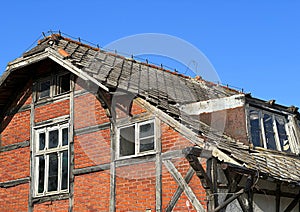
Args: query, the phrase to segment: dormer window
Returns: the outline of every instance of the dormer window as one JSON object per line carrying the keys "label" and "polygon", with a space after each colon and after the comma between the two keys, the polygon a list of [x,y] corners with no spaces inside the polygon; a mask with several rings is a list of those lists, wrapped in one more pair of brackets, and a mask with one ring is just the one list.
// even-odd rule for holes
{"label": "dormer window", "polygon": [[40,80],[38,83],[38,90],[37,99],[39,100],[44,99],[58,95],[68,93],[66,92],[70,91],[70,75],[69,73],[65,74],[54,75],[45,79]]}
{"label": "dormer window", "polygon": [[288,121],[286,116],[273,113],[267,111],[254,108],[250,108],[249,112],[250,130],[251,140],[252,144],[256,147],[261,147],[274,150],[289,152],[293,152],[292,146],[290,144],[287,125]]}

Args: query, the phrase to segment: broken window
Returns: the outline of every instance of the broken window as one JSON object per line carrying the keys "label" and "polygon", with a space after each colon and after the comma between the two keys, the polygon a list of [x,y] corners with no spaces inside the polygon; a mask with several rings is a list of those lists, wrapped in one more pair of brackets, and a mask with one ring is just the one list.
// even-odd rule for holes
{"label": "broken window", "polygon": [[62,94],[67,92],[70,91],[70,74],[63,74],[65,75],[58,76],[57,79],[57,94]]}
{"label": "broken window", "polygon": [[288,138],[286,127],[287,121],[286,117],[282,115],[272,113],[254,108],[250,108],[249,112],[250,128],[251,141],[254,146],[259,147],[263,147],[269,149],[283,151],[287,152],[291,152],[290,144]]}
{"label": "broken window", "polygon": [[40,99],[48,97],[50,97],[50,90],[51,84],[50,80],[45,80],[47,81],[43,81],[39,83],[39,96],[38,98]]}
{"label": "broken window", "polygon": [[69,147],[68,128],[68,124],[64,124],[56,126],[48,127],[41,129],[37,129],[35,138],[36,150],[34,154],[35,160],[35,173],[34,177],[35,183],[35,196],[41,196],[51,194],[59,193],[68,191],[69,173]]}
{"label": "broken window", "polygon": [[135,124],[119,128],[118,131],[118,156],[121,157],[128,156],[137,155],[153,151],[155,150],[155,130],[154,121],[146,121],[148,122],[135,123]]}
{"label": "broken window", "polygon": [[70,92],[70,74],[68,73],[69,74],[54,75],[51,77],[46,79],[39,82],[38,83],[38,91],[37,98],[38,100],[55,96],[56,95],[67,93],[69,90]]}

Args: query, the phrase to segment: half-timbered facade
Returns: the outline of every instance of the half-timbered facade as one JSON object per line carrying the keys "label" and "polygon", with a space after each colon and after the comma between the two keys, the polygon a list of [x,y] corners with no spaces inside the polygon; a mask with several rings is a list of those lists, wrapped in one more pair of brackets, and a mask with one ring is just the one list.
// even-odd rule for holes
{"label": "half-timbered facade", "polygon": [[64,37],[59,34],[53,34],[39,41],[38,45],[8,64],[7,68],[0,80],[0,211],[299,211],[300,153],[300,118],[296,107],[287,107],[276,104],[274,100],[266,101],[254,98],[247,94],[216,84],[205,81],[200,77],[192,78],[146,63],[136,61],[132,58],[126,58]]}

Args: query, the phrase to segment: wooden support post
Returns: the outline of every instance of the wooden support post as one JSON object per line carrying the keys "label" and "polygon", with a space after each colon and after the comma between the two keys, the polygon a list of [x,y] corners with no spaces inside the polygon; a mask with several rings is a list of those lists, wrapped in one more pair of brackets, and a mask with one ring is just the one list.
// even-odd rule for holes
{"label": "wooden support post", "polygon": [[214,208],[218,207],[218,186],[217,182],[218,178],[217,169],[217,161],[215,158],[211,158],[207,160],[207,172],[208,176],[210,179],[212,183],[212,189],[211,187],[212,193],[212,195],[210,201],[209,199],[209,203],[208,207],[211,212],[212,210],[213,212]]}
{"label": "wooden support post", "polygon": [[69,130],[70,134],[69,135],[69,149],[70,147],[69,153],[70,153],[69,157],[70,163],[69,161],[70,166],[70,170],[69,171],[70,175],[69,180],[70,181],[69,186],[69,212],[71,212],[73,211],[74,199],[74,179],[75,179],[73,171],[74,169],[74,145],[74,112],[75,114],[74,107],[74,103],[75,83],[75,76],[73,75],[71,75],[70,83],[71,87],[70,98],[70,116],[69,125],[70,123]]}
{"label": "wooden support post", "polygon": [[276,212],[280,212],[280,197],[281,195],[280,192],[281,194],[280,183],[277,183],[276,188]]}
{"label": "wooden support post", "polygon": [[196,210],[200,212],[204,212],[205,210],[197,198],[192,190],[185,181],[174,165],[170,160],[166,160],[162,162],[164,163],[164,164],[173,177],[174,179],[181,188],[185,193],[188,198]]}
{"label": "wooden support post", "polygon": [[111,127],[111,154],[110,173],[110,200],[109,211],[111,212],[115,212],[116,208],[116,170],[115,153],[115,149],[116,151],[115,144],[116,142],[115,137],[115,132],[113,124]]}
{"label": "wooden support post", "polygon": [[161,212],[162,210],[162,164],[161,145],[161,134],[159,128],[160,130],[160,123],[159,119],[155,119],[156,131],[156,135],[157,141],[156,146],[157,144],[157,150],[155,163],[156,181],[156,212]]}

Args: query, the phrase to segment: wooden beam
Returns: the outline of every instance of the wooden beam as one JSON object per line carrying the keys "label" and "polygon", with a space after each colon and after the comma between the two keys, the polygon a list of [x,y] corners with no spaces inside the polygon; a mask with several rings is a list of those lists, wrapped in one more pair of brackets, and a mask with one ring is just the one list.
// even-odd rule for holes
{"label": "wooden beam", "polygon": [[14,180],[4,182],[0,182],[0,188],[7,188],[16,186],[22,184],[29,183],[30,181],[30,177],[24,177],[26,178],[22,178]]}
{"label": "wooden beam", "polygon": [[161,124],[159,120],[160,119],[155,119],[155,123],[156,127],[155,136],[157,141],[156,146],[157,150],[155,164],[156,182],[156,211],[162,211],[162,156],[161,149],[162,151],[161,142],[161,135],[160,128]]}
{"label": "wooden beam", "polygon": [[299,201],[300,199],[300,191],[298,194],[293,200],[287,207],[284,211],[284,212],[288,212],[292,211]]}
{"label": "wooden beam", "polygon": [[181,188],[185,193],[188,198],[196,210],[201,212],[205,212],[205,210],[197,198],[192,190],[188,185],[179,172],[174,165],[170,160],[167,160],[163,161],[164,164],[173,177],[174,179]]}
{"label": "wooden beam", "polygon": [[193,169],[195,170],[196,174],[199,178],[204,186],[205,187],[210,189],[211,193],[213,193],[213,185],[210,178],[209,177],[206,173],[206,172],[200,162],[198,158],[199,157],[197,157],[193,155],[187,155],[186,157],[190,164]]}
{"label": "wooden beam", "polygon": [[280,194],[281,196],[280,192],[281,193],[280,185],[278,182],[276,185],[276,212],[280,212]]}
{"label": "wooden beam", "polygon": [[29,147],[30,145],[30,141],[24,141],[22,142],[21,142],[5,146],[0,146],[0,152],[4,152],[14,150],[20,148]]}
{"label": "wooden beam", "polygon": [[[167,207],[166,212],[171,212],[175,206],[180,197],[184,190],[179,186],[178,187],[172,198],[169,203]],[[193,176],[195,172],[194,172],[193,168],[190,167],[184,179],[187,184],[189,183]]]}
{"label": "wooden beam", "polygon": [[225,201],[216,208],[212,211],[214,212],[217,212],[221,210],[221,209],[225,207],[230,203],[236,199],[244,193],[244,189],[242,189],[240,190],[232,195],[232,196]]}

